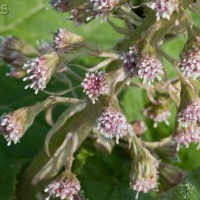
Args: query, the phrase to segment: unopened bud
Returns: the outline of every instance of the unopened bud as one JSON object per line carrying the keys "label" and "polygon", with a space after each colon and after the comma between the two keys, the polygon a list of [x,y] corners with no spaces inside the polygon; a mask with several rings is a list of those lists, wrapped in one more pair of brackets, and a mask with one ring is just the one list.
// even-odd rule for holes
{"label": "unopened bud", "polygon": [[136,158],[135,157],[131,166],[130,185],[133,190],[137,191],[137,193],[136,200],[138,197],[139,192],[147,193],[148,191],[153,189],[153,190],[157,189],[158,169],[159,162],[146,150],[144,150],[143,153],[139,152]]}
{"label": "unopened bud", "polygon": [[2,59],[4,63],[8,64],[8,66],[10,69],[10,71],[7,75],[14,78],[19,78],[23,77],[26,73],[24,69],[23,68],[24,63],[30,58],[34,56],[38,55],[38,53],[33,47],[21,40],[15,37],[9,36],[5,38],[4,37],[1,43],[0,50],[0,56]]}
{"label": "unopened bud", "polygon": [[185,175],[185,172],[181,169],[172,165],[161,162],[159,166],[159,170],[160,180],[165,190],[177,185],[181,183],[182,182]]}
{"label": "unopened bud", "polygon": [[55,32],[54,42],[54,46],[56,50],[56,51],[61,52],[79,47],[83,41],[84,41],[82,37],[74,33],[70,32],[66,29],[64,28],[60,28],[57,32],[56,34]]}

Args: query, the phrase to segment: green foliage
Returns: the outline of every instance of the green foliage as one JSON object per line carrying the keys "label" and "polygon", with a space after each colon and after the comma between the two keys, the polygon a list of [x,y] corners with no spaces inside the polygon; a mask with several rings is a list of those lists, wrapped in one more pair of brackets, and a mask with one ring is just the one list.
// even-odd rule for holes
{"label": "green foliage", "polygon": [[180,185],[176,186],[175,187],[170,189],[166,192],[160,197],[159,196],[158,200],[195,200],[199,200],[200,196],[200,192],[199,194],[200,188],[200,168],[197,168],[191,172],[186,176],[184,181]]}
{"label": "green foliage", "polygon": [[[78,175],[78,177],[81,181],[83,191],[85,191],[85,195],[88,199],[93,200],[103,200],[101,199],[110,200],[131,200],[135,198],[136,193],[130,189],[129,184],[130,159],[127,153],[119,148],[115,148],[111,155],[106,155],[100,152],[96,152],[90,141],[88,141],[79,151],[74,165],[75,171]],[[139,194],[139,200],[152,200],[155,196],[155,192],[151,192],[148,194]]]}
{"label": "green foliage", "polygon": [[[23,0],[17,1],[11,0],[7,0],[6,3],[9,7],[9,14],[6,16],[0,16],[0,34],[17,36],[35,45],[35,41],[44,39],[48,41],[52,40],[52,33],[61,27],[66,27],[71,31],[80,34],[87,40],[106,50],[110,50],[113,45],[121,38],[106,22],[102,23],[96,20],[87,25],[76,27],[70,22],[65,20],[69,17],[64,14],[59,14],[51,10],[45,10],[48,5],[47,1],[37,0],[31,1]],[[86,197],[92,200],[130,200],[134,199],[135,194],[129,187],[129,172],[130,158],[126,153],[116,147],[111,155],[106,155],[95,151],[90,142],[88,142],[79,150],[74,168],[82,184],[82,188],[85,192]],[[12,200],[14,197],[14,193],[17,175],[24,163],[31,161],[36,154],[42,148],[45,136],[49,128],[44,119],[44,113],[38,116],[33,125],[27,132],[19,144],[8,148],[2,137],[0,139],[0,199],[5,200]],[[5,77],[6,71],[6,67],[1,64],[0,78],[0,112],[1,114],[18,108],[22,106],[28,106],[45,99],[46,95],[41,93],[35,97],[32,90],[24,90],[24,83],[20,80],[16,80]],[[172,189],[162,197],[158,198],[161,200],[184,200],[198,200],[200,197],[200,169],[198,169],[187,176],[184,183]],[[120,103],[129,121],[143,119],[142,113],[145,106],[148,102],[145,92],[137,88],[130,88],[120,96]],[[173,132],[174,125],[173,123],[176,112],[175,106],[171,105],[172,115],[170,119],[170,126],[159,125],[157,129],[153,129],[153,124],[150,120],[145,119],[146,124],[149,130],[144,137],[148,140],[158,140],[169,135]],[[193,145],[188,149],[182,149],[180,152],[180,161],[176,164],[184,169],[191,170],[200,166],[200,159],[199,153]],[[173,49],[173,57],[177,59],[186,40],[181,36],[163,44],[163,49],[169,52]],[[96,64],[98,60],[89,57],[76,61],[76,64],[81,64],[87,67]],[[167,74],[169,78],[174,77],[174,69],[165,59],[164,63],[167,70]],[[140,194],[139,200],[149,200],[154,199],[155,195],[154,192],[147,195]],[[199,18],[193,14],[194,22],[199,25]],[[56,89],[53,82],[50,88]],[[117,19],[118,24],[122,23]],[[35,8],[35,12],[31,11]],[[60,112],[59,108],[56,112]]]}

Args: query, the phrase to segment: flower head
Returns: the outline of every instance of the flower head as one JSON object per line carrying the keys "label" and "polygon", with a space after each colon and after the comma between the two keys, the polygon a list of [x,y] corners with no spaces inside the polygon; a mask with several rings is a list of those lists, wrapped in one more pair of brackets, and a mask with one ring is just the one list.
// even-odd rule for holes
{"label": "flower head", "polygon": [[200,103],[198,102],[192,102],[192,103],[188,105],[178,113],[178,119],[177,117],[178,122],[182,125],[180,126],[186,127],[190,125],[193,125],[200,121]]}
{"label": "flower head", "polygon": [[110,107],[104,111],[98,119],[97,122],[97,128],[100,132],[101,134],[107,138],[111,138],[111,139],[115,137],[116,139],[116,143],[118,143],[118,140],[122,137],[132,132],[133,131],[131,125],[129,124],[128,123],[124,115],[120,112],[114,108],[110,108]]}
{"label": "flower head", "polygon": [[105,73],[103,72],[91,72],[93,73],[88,72],[86,75],[86,76],[81,85],[82,85],[84,90],[82,90],[86,93],[93,103],[98,100],[98,97],[102,94],[103,94],[107,93],[108,89],[107,81],[106,81],[105,77]]}
{"label": "flower head", "polygon": [[[145,149],[144,149],[143,153],[139,156],[137,155],[136,159],[133,161],[132,166],[130,185],[133,190],[137,191],[137,193],[136,200],[138,197],[139,192],[147,193],[148,191],[153,189],[157,189],[158,169],[159,162]],[[145,154],[145,155],[143,154],[144,152]]]}
{"label": "flower head", "polygon": [[148,83],[150,86],[151,82],[154,82],[155,79],[161,80],[161,76],[164,74],[163,70],[163,66],[161,62],[158,58],[146,54],[140,59],[138,65],[137,63],[138,70],[138,74],[141,79],[143,79],[143,83]]}
{"label": "flower head", "polygon": [[131,73],[132,76],[136,75],[137,71],[136,70],[136,61],[138,57],[138,49],[137,51],[136,47],[130,47],[128,52],[122,54],[121,59],[123,63],[124,70],[127,72]]}
{"label": "flower head", "polygon": [[156,11],[157,22],[158,20],[159,22],[160,18],[165,18],[169,20],[174,11],[177,9],[178,5],[178,0],[153,0],[153,2],[149,4],[149,7],[154,10]]}
{"label": "flower head", "polygon": [[23,79],[24,81],[29,80],[32,82],[26,86],[25,89],[29,88],[29,87],[34,89],[35,90],[35,94],[37,94],[39,90],[42,90],[46,88],[46,86],[53,74],[56,70],[59,63],[59,57],[56,52],[51,52],[53,53],[46,54],[38,58],[33,59],[29,62],[24,65],[24,69],[28,70],[27,71],[28,76]]}
{"label": "flower head", "polygon": [[10,71],[7,75],[14,78],[20,78],[27,74],[23,68],[24,63],[27,61],[28,57],[30,57],[33,55],[37,55],[37,52],[31,46],[27,44],[23,41],[15,37],[9,36],[7,37],[2,39],[2,41],[0,47],[0,56],[2,59],[4,63],[6,63],[10,70]]}
{"label": "flower head", "polygon": [[44,191],[48,193],[50,195],[45,199],[48,200],[49,200],[50,197],[54,197],[52,198],[58,197],[62,200],[65,200],[66,198],[70,200],[73,200],[74,195],[77,195],[80,189],[80,184],[78,180],[76,178],[72,173],[68,173],[66,174],[60,178],[56,180],[55,180],[46,187]]}
{"label": "flower head", "polygon": [[20,138],[22,137],[25,131],[26,127],[26,122],[28,118],[28,109],[24,108],[23,108],[11,113],[5,114],[0,117],[0,131],[1,133],[7,141],[8,142],[8,146],[10,146],[11,142],[14,142],[14,144],[18,143]]}
{"label": "flower head", "polygon": [[200,143],[200,128],[197,126],[190,126],[186,127],[178,127],[175,133],[173,139],[174,137],[174,141],[178,144],[177,150],[179,150],[180,146],[180,145],[184,145],[187,149],[188,148],[190,143]]}
{"label": "flower head", "polygon": [[180,64],[180,68],[183,74],[186,78],[190,78],[191,77],[195,79],[200,76],[200,48],[193,46],[192,48],[188,50],[184,53],[183,54],[181,58]]}
{"label": "flower head", "polygon": [[56,34],[55,32],[54,42],[54,46],[56,50],[60,52],[60,51],[62,52],[64,50],[69,49],[75,46],[75,45],[79,45],[82,41],[83,43],[83,38],[80,36],[68,31],[68,30],[64,28],[60,28],[57,32]]}

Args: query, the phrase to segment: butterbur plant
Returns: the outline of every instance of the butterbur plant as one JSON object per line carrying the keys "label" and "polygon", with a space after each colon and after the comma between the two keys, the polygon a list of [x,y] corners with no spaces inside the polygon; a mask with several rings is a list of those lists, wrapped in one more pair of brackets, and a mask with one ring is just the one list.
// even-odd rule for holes
{"label": "butterbur plant", "polygon": [[[181,199],[196,200],[195,193],[199,197],[199,179],[188,183],[187,172],[200,165],[198,150],[200,146],[200,47],[199,9],[199,1],[186,0],[85,0],[51,0],[48,5],[41,3],[30,11],[1,30],[0,47],[1,80],[0,97],[0,141],[1,145],[0,162],[0,199],[8,200],[12,199],[21,200],[110,200],[141,199],[150,200],[156,199],[177,200]],[[4,195],[4,190],[9,190],[9,194]],[[26,0],[22,0],[24,9]],[[30,26],[35,28],[28,32]],[[30,2],[30,6],[37,3]],[[178,188],[178,192],[172,193]]]}

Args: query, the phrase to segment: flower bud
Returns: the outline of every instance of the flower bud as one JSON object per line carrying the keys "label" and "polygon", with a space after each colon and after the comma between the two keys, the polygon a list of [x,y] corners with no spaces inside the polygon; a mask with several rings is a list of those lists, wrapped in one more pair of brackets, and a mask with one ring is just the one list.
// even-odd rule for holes
{"label": "flower bud", "polygon": [[84,40],[81,36],[78,35],[68,31],[68,30],[64,28],[60,28],[57,32],[56,34],[55,32],[54,42],[54,46],[56,50],[56,51],[60,52],[64,52],[65,50],[69,50],[74,48],[79,47]]}
{"label": "flower bud", "polygon": [[107,93],[108,89],[107,81],[106,81],[105,77],[105,73],[103,72],[91,72],[93,73],[88,72],[87,74],[86,72],[86,76],[81,85],[82,85],[84,89],[83,91],[86,93],[93,103],[94,105],[95,103],[95,101],[97,101],[100,95],[105,94]]}
{"label": "flower bud", "polygon": [[154,150],[158,155],[160,158],[165,160],[172,161],[176,159],[177,157],[177,144],[171,137],[169,138],[165,138],[158,142],[157,148],[156,146],[154,149]]}
{"label": "flower bud", "polygon": [[58,67],[59,61],[59,57],[57,53],[56,52],[52,52],[41,56],[41,57],[30,60],[29,62],[24,65],[24,69],[28,70],[27,71],[28,76],[23,79],[23,81],[29,80],[32,82],[26,86],[25,89],[29,88],[29,87],[34,89],[35,90],[35,94],[37,94],[39,90],[41,90],[45,89],[47,84],[51,78]]}
{"label": "flower bud", "polygon": [[191,47],[182,54],[180,63],[180,67],[181,71],[186,78],[191,78],[195,79],[200,76],[200,48],[194,45]]}
{"label": "flower bud", "polygon": [[0,56],[2,59],[4,63],[8,64],[9,69],[10,67],[10,72],[6,74],[14,78],[19,78],[23,77],[26,73],[24,69],[23,68],[24,63],[26,62],[28,58],[38,55],[38,53],[33,47],[21,40],[15,37],[9,36],[5,38],[4,37],[1,43],[0,52]]}
{"label": "flower bud", "polygon": [[173,13],[178,7],[178,0],[153,0],[153,2],[148,4],[148,6],[152,9],[156,11],[157,22],[158,20],[159,22],[160,18],[164,18],[169,20],[171,17]]}
{"label": "flower bud", "polygon": [[137,137],[138,136],[142,136],[147,129],[147,127],[146,127],[144,122],[142,121],[134,121],[132,124],[133,130]]}
{"label": "flower bud", "polygon": [[131,125],[128,123],[124,115],[119,111],[115,108],[111,107],[108,107],[101,115],[98,119],[97,122],[97,130],[99,130],[101,134],[107,138],[111,138],[111,139],[115,137],[116,139],[116,143],[118,143],[119,139],[128,134],[132,134],[133,132]]}
{"label": "flower bud", "polygon": [[79,191],[81,187],[79,182],[75,175],[73,173],[66,171],[68,172],[64,172],[59,176],[51,183],[46,187],[44,191],[48,193],[50,195],[45,199],[48,200],[52,197],[54,198],[58,197],[62,200],[69,199],[69,200],[73,200],[75,195],[76,196],[77,196]]}
{"label": "flower bud", "polygon": [[149,190],[153,189],[157,189],[157,181],[158,177],[157,172],[159,163],[145,148],[144,150],[141,154],[141,152],[138,153],[141,155],[137,155],[133,162],[131,166],[130,185],[132,189],[137,191],[137,193],[136,200],[138,197],[139,192],[147,193]]}
{"label": "flower bud", "polygon": [[138,54],[139,56],[138,51],[136,47],[130,47],[128,52],[122,54],[121,59],[123,63],[123,67],[125,71],[126,72],[130,73],[131,76],[135,76],[137,73],[136,65],[138,56]]}
{"label": "flower bud", "polygon": [[34,118],[32,114],[30,113],[30,109],[26,108],[21,108],[11,113],[5,114],[4,115],[0,117],[0,131],[1,133],[7,141],[8,142],[8,146],[10,146],[11,142],[14,142],[15,145],[23,135],[28,128],[32,123]]}
{"label": "flower bud", "polygon": [[185,172],[181,169],[172,165],[161,162],[159,166],[159,170],[160,180],[165,190],[177,185],[181,183],[182,182],[185,175]]}

